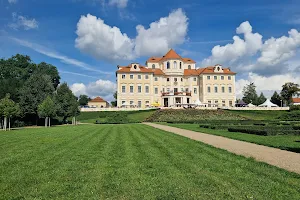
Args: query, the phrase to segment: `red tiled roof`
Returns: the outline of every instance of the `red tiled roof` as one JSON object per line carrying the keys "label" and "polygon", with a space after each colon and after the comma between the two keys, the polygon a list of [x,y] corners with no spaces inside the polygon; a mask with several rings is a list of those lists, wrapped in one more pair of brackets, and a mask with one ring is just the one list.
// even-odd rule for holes
{"label": "red tiled roof", "polygon": [[129,73],[154,73],[156,75],[164,75],[163,71],[160,69],[150,69],[143,66],[139,66],[140,70],[141,71],[131,71],[131,67],[129,66],[123,66],[125,67],[119,66],[119,70],[117,70],[117,74],[118,72]]}
{"label": "red tiled roof", "polygon": [[195,61],[189,58],[182,58],[182,60],[186,63],[197,63]]}
{"label": "red tiled roof", "polygon": [[107,102],[100,97],[97,97],[95,98],[88,102]]}
{"label": "red tiled roof", "polygon": [[[214,74],[219,72],[214,72],[214,68],[216,67],[213,66],[208,67],[204,68],[202,72],[200,73],[205,74]],[[231,75],[237,74],[233,72],[228,68],[223,68],[223,72],[220,72],[220,74],[233,74]]]}
{"label": "red tiled roof", "polygon": [[300,98],[292,98],[293,103],[300,103]]}
{"label": "red tiled roof", "polygon": [[177,53],[172,49],[171,49],[162,57],[150,57],[147,61],[147,62],[154,63],[160,62],[168,59],[179,59],[186,63],[196,63],[195,61],[189,58],[183,58]]}
{"label": "red tiled roof", "polygon": [[179,55],[172,49],[171,49],[167,52],[168,53],[164,55],[163,58],[168,59],[182,59],[180,55]]}
{"label": "red tiled roof", "polygon": [[152,57],[148,59],[147,62],[154,62],[154,63],[158,62],[163,58],[159,57]]}

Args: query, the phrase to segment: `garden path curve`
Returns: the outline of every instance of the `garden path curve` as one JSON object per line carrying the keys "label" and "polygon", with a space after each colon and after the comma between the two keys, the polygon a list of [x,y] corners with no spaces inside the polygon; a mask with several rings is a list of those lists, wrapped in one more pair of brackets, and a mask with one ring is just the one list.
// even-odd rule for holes
{"label": "garden path curve", "polygon": [[251,157],[259,161],[267,163],[287,170],[293,172],[300,174],[300,154],[279,149],[265,146],[232,139],[227,138],[220,136],[213,135],[192,131],[184,129],[177,128],[164,125],[151,123],[143,123],[143,124],[166,131],[192,139],[198,141],[208,144],[217,148],[223,149],[238,155],[241,155],[247,157]]}

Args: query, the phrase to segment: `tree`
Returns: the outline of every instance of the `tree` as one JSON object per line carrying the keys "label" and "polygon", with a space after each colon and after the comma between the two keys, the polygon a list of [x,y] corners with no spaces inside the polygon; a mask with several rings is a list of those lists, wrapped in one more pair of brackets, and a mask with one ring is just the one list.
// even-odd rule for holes
{"label": "tree", "polygon": [[113,96],[114,96],[115,101],[111,101],[111,105],[114,107],[117,107],[117,91],[116,91]]}
{"label": "tree", "polygon": [[245,103],[249,104],[250,103],[254,103],[252,104],[259,105],[257,104],[258,96],[256,90],[256,85],[255,87],[254,83],[250,83],[250,84],[245,86],[243,89],[243,95],[244,95],[242,99]]}
{"label": "tree", "polygon": [[79,97],[79,101],[78,101],[80,106],[84,106],[88,104],[88,103],[91,99],[86,95],[80,95]]}
{"label": "tree", "polygon": [[50,78],[54,88],[57,89],[58,86],[60,82],[60,79],[59,72],[58,72],[56,67],[50,64],[48,64],[44,62],[43,62],[39,64],[38,64],[36,69],[35,72],[35,73],[42,74],[46,74],[51,77]]}
{"label": "tree", "polygon": [[262,104],[267,100],[263,93],[261,92],[260,96],[257,98],[256,104],[258,105]]}
{"label": "tree", "polygon": [[76,105],[78,111],[78,104],[77,99],[68,86],[67,83],[64,83],[59,86],[58,87],[56,93],[56,102],[59,106],[60,108],[57,115],[63,117],[63,121],[64,121],[69,117],[74,117],[76,113],[75,110]]}
{"label": "tree", "polygon": [[286,83],[282,86],[282,88],[281,95],[283,100],[285,100],[285,101],[289,106],[292,101],[292,97],[295,95],[299,95],[300,89],[298,84],[290,82]]}
{"label": "tree", "polygon": [[51,125],[51,118],[56,116],[56,112],[57,112],[55,103],[50,96],[46,96],[48,97],[38,106],[38,114],[40,118],[45,118],[45,126],[46,128],[49,123],[49,128]]}
{"label": "tree", "polygon": [[278,91],[275,91],[272,96],[271,98],[271,102],[279,106],[282,106],[282,99],[278,93],[276,92]]}
{"label": "tree", "polygon": [[[11,128],[11,124],[10,122],[12,117],[18,116],[20,113],[20,109],[19,104],[15,103],[14,101],[10,99],[10,94],[6,94],[6,96],[2,99],[0,101],[0,113],[4,118],[3,128],[6,132],[7,128],[7,122],[8,124],[8,130],[12,129]],[[7,121],[8,118],[8,123]]]}
{"label": "tree", "polygon": [[49,96],[53,95],[54,91],[54,89],[50,76],[46,75],[42,75],[37,73],[33,75],[25,82],[25,83],[23,87],[20,90],[20,104],[23,116],[33,116],[35,119],[38,115],[38,106],[45,100],[47,96]]}

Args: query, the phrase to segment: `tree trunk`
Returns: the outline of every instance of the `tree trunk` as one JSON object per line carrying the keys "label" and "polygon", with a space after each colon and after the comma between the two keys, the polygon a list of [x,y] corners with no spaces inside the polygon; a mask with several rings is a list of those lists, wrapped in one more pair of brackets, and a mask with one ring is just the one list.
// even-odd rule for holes
{"label": "tree trunk", "polygon": [[45,128],[47,128],[47,123],[48,117],[45,117]]}
{"label": "tree trunk", "polygon": [[11,122],[10,124],[11,121],[9,116],[9,127],[8,129],[10,132],[11,128]]}
{"label": "tree trunk", "polygon": [[49,127],[51,127],[51,117],[49,117]]}
{"label": "tree trunk", "polygon": [[8,130],[7,129],[7,117],[4,117],[4,131]]}

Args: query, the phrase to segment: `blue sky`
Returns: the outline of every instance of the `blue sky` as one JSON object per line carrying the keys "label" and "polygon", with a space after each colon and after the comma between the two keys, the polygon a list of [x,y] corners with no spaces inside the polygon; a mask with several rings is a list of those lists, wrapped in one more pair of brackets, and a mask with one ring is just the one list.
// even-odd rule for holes
{"label": "blue sky", "polygon": [[[185,57],[190,57],[197,61],[197,67],[204,67],[217,62],[238,72],[237,79],[237,94],[240,95],[242,87],[251,81],[255,82],[260,91],[267,93],[275,90],[279,90],[284,81],[300,82],[298,77],[300,63],[298,59],[300,43],[300,34],[297,32],[287,33],[293,29],[299,30],[300,22],[300,2],[295,0],[278,1],[260,0],[245,1],[229,0],[225,1],[209,0],[171,0],[160,1],[156,0],[143,1],[139,0],[44,0],[0,0],[0,53],[1,57],[7,58],[18,53],[29,55],[35,63],[43,61],[55,65],[61,73],[62,80],[68,83],[76,94],[85,93],[91,96],[100,95],[110,100],[115,86],[115,73],[117,65],[126,65],[133,61],[144,64],[146,59],[151,56],[160,56],[170,48],[174,48],[178,53]],[[242,40],[232,41],[235,34]],[[138,24],[144,27],[137,29]]]}

